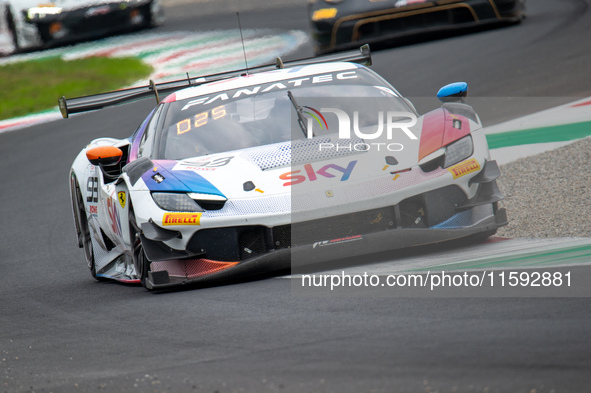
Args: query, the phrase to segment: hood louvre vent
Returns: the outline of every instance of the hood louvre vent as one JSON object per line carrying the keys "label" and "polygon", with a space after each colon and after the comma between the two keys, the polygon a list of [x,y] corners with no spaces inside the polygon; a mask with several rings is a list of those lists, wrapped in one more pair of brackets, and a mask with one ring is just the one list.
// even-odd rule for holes
{"label": "hood louvre vent", "polygon": [[262,170],[266,170],[288,166],[320,161],[332,158],[342,157],[364,153],[367,151],[362,149],[365,143],[364,140],[359,138],[349,139],[333,139],[327,136],[311,139],[286,142],[246,149],[241,153],[241,157],[256,165]]}

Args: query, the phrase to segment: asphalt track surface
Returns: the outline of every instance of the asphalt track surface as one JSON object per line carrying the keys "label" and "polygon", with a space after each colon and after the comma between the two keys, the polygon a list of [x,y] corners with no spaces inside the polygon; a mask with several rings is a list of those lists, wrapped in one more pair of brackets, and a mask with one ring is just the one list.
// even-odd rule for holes
{"label": "asphalt track surface", "polygon": [[[276,278],[203,289],[154,294],[136,286],[94,282],[84,264],[82,251],[76,247],[69,203],[68,169],[78,150],[97,136],[127,137],[153,103],[149,100],[0,135],[0,391],[73,392],[93,391],[124,392],[261,392],[265,391],[372,392],[587,392],[591,383],[591,309],[588,298],[396,298],[380,296],[336,297],[304,296],[292,293],[292,280]],[[463,79],[470,83],[472,95],[484,97],[532,97],[532,108],[544,97],[578,98],[591,95],[591,46],[587,0],[541,0],[529,2],[529,17],[522,25],[383,50],[374,55],[375,69],[396,85],[404,94],[431,97],[442,84]],[[307,29],[304,5],[241,14],[244,29],[255,26],[285,29]],[[230,11],[201,18],[193,9],[173,8],[164,29],[234,28],[234,14]],[[311,54],[311,47],[305,46],[294,57]],[[524,106],[510,110],[527,113],[531,108]],[[507,116],[491,110],[486,117]]]}

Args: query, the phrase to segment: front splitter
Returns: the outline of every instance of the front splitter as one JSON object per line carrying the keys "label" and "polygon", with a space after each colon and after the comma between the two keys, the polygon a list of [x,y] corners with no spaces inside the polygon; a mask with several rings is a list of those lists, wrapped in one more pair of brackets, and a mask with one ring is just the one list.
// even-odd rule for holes
{"label": "front splitter", "polygon": [[500,227],[507,224],[506,213],[504,209],[499,209],[495,214],[471,226],[454,229],[408,228],[399,228],[358,236],[328,245],[321,242],[279,250],[271,251],[261,255],[247,259],[233,267],[219,272],[193,278],[173,277],[164,276],[159,272],[150,272],[146,281],[146,289],[157,290],[169,289],[177,287],[219,284],[233,280],[266,275],[275,272],[290,270],[296,274],[299,268],[329,261],[337,261],[347,258],[369,255],[386,251],[444,242],[468,237],[480,234],[491,234]]}

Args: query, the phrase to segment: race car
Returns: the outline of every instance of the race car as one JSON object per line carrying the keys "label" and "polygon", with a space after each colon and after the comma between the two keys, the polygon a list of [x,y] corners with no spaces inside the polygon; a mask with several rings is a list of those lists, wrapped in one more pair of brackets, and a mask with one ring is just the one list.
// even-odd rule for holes
{"label": "race car", "polygon": [[482,125],[475,111],[463,102],[469,86],[462,82],[447,85],[437,93],[444,105],[420,117],[410,101],[366,65],[372,63],[368,45],[357,52],[285,62],[278,58],[278,64],[146,86],[72,99],[59,98],[60,109],[64,117],[154,95],[159,102],[128,139],[99,138],[92,141],[77,155],[70,170],[70,190],[78,246],[85,250],[86,261],[94,278],[140,283],[149,289],[163,289],[178,285],[233,279],[349,257],[467,237],[487,237],[507,223],[505,210],[497,205],[503,196],[495,182],[501,171],[490,157]]}
{"label": "race car", "polygon": [[164,15],[160,0],[0,0],[0,55],[7,55],[24,50],[43,48],[65,43],[98,37],[106,34],[158,25],[164,22]]}
{"label": "race car", "polygon": [[410,36],[495,23],[517,23],[525,17],[525,0],[352,0],[310,0],[308,5],[311,28],[311,34],[315,47],[315,53],[320,54],[349,48],[365,43],[385,42],[396,43]]}

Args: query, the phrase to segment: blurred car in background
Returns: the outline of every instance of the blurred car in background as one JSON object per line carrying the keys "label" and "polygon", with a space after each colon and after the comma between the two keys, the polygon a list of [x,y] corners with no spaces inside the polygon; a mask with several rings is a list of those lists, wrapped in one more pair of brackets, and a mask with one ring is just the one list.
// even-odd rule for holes
{"label": "blurred car in background", "polygon": [[59,44],[93,38],[108,34],[122,31],[155,26],[164,22],[164,15],[160,0],[0,0],[0,55],[6,55],[25,50],[49,47]]}
{"label": "blurred car in background", "polygon": [[524,18],[525,0],[345,0],[309,0],[309,17],[311,25],[311,32],[316,54],[327,53],[378,41],[394,40],[413,34],[434,32],[449,29],[455,29],[481,25],[488,23],[517,23]]}

